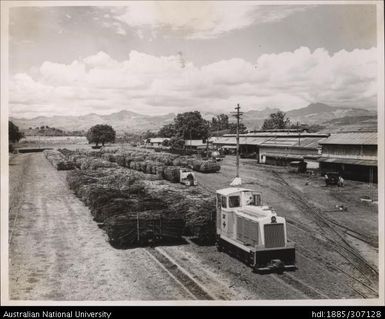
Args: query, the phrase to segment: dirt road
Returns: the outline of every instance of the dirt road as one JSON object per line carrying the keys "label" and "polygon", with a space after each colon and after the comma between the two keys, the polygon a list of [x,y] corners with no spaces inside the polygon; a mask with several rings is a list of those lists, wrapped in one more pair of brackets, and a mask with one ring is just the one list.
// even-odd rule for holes
{"label": "dirt road", "polygon": [[65,172],[58,172],[51,166],[41,153],[35,154],[21,154],[14,159],[10,168],[10,186],[11,191],[10,202],[12,206],[10,211],[9,282],[10,299],[33,300],[153,300],[186,299],[191,298],[190,294],[173,279],[142,249],[122,250],[113,249],[107,242],[103,232],[92,219],[88,209],[70,192],[64,180]]}
{"label": "dirt road", "polygon": [[[352,266],[336,252],[326,248],[325,237],[315,232],[319,226],[311,216],[303,214],[303,207],[299,207],[292,201],[278,201],[284,188],[278,177],[273,183],[265,182],[270,173],[260,173],[243,161],[241,173],[246,174],[250,186],[265,185],[262,189],[268,203],[283,209],[294,222],[290,226],[290,235],[299,245],[297,257],[298,270],[292,273],[261,275],[254,274],[250,268],[226,254],[217,252],[214,246],[199,246],[190,241],[177,246],[158,247],[154,250],[143,248],[116,250],[109,245],[103,232],[92,219],[90,212],[69,190],[64,180],[66,172],[58,172],[48,162],[41,153],[19,154],[13,159],[10,166],[10,212],[9,279],[10,299],[21,300],[180,300],[203,299],[242,300],[267,299],[307,299],[375,297],[376,287],[373,282],[357,273],[356,278],[343,273]],[[212,190],[226,186],[233,175],[233,163],[230,157],[223,164],[221,172],[217,174],[198,174],[201,186]],[[371,222],[364,227],[372,228]],[[303,227],[297,222],[302,220]]]}

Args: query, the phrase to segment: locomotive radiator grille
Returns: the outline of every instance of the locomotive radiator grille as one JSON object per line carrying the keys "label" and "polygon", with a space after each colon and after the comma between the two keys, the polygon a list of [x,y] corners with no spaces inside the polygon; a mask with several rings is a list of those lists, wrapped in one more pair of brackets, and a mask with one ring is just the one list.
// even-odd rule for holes
{"label": "locomotive radiator grille", "polygon": [[284,247],[285,245],[284,229],[284,225],[281,223],[275,223],[273,224],[265,224],[264,226],[265,240],[265,247],[268,248]]}

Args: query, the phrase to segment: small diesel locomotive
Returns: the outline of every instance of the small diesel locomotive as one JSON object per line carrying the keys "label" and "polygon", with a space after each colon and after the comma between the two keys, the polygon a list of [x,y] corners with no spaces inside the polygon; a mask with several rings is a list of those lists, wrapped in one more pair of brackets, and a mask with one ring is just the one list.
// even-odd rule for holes
{"label": "small diesel locomotive", "polygon": [[287,231],[285,218],[277,216],[276,212],[272,209],[262,204],[261,194],[250,189],[230,187],[216,191],[216,241],[217,249],[232,255],[245,262],[252,267],[254,271],[259,272],[277,271],[280,272],[284,270],[295,269],[295,243],[287,241]]}

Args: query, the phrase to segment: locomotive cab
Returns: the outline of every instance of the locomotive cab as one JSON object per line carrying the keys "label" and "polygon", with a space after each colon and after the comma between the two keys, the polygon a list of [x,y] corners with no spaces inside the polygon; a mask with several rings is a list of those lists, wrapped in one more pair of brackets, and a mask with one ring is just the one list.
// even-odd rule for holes
{"label": "locomotive cab", "polygon": [[227,252],[248,263],[255,270],[260,272],[264,271],[275,270],[281,271],[295,268],[295,245],[287,240],[287,234],[285,218],[278,216],[276,212],[271,208],[263,204],[261,196],[259,192],[250,189],[230,187],[217,191],[216,195],[216,223],[217,245],[218,250]]}

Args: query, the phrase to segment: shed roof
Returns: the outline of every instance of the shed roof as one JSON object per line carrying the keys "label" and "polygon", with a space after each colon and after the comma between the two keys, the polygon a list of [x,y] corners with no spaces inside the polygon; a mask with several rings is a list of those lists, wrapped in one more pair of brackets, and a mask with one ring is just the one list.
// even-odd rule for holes
{"label": "shed roof", "polygon": [[150,143],[161,143],[165,140],[170,140],[170,138],[161,138],[157,137],[159,138],[150,138]]}
{"label": "shed roof", "polygon": [[337,133],[333,134],[328,138],[320,142],[320,144],[333,144],[356,145],[377,145],[377,132],[354,132],[350,133]]}
{"label": "shed roof", "polygon": [[377,160],[356,159],[346,158],[328,158],[322,157],[317,160],[320,162],[332,163],[349,164],[353,165],[370,166],[377,166]]}
{"label": "shed roof", "polygon": [[319,146],[319,142],[325,140],[325,138],[319,137],[314,137],[294,138],[277,137],[275,138],[269,139],[262,143],[261,146],[272,147],[286,147],[307,148],[312,148],[317,149]]}

